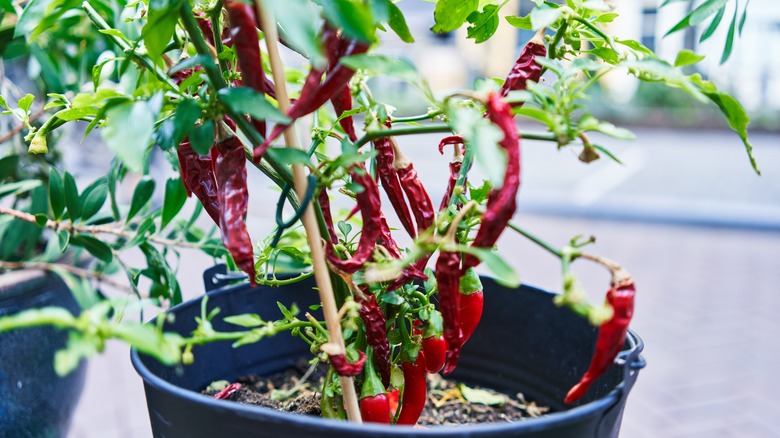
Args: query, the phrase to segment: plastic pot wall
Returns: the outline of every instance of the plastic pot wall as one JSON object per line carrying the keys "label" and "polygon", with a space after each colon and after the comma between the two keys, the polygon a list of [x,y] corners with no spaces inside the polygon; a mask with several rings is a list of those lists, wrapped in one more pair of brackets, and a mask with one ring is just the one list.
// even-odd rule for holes
{"label": "plastic pot wall", "polygon": [[[563,406],[562,401],[568,389],[577,382],[589,364],[597,330],[566,309],[557,308],[552,301],[552,294],[526,286],[510,290],[485,277],[485,306],[483,320],[474,335],[464,348],[459,366],[451,377],[464,382],[503,390],[511,394],[522,392],[530,399],[551,406],[556,412],[539,418],[513,423],[419,429],[399,426],[353,425],[346,422],[282,413],[271,409],[212,399],[197,392],[216,379],[234,381],[237,377],[254,373],[269,374],[287,369],[301,357],[310,357],[307,344],[284,333],[252,345],[234,348],[228,342],[205,345],[194,349],[195,362],[189,366],[167,367],[150,357],[132,352],[132,361],[144,381],[148,407],[154,436],[167,438],[219,436],[244,437],[418,437],[438,436],[469,437],[617,437],[627,395],[644,363],[640,355],[643,342],[632,333],[621,356],[623,365],[614,367],[594,384],[589,393],[574,406]],[[245,284],[222,288],[209,293],[208,309],[218,307],[222,310],[212,323],[219,330],[235,330],[236,326],[221,322],[221,316],[255,312],[266,320],[279,319],[277,300],[287,305],[296,303],[302,310],[319,301],[311,281],[281,288],[258,287],[254,289]],[[195,326],[194,318],[200,314],[200,299],[174,307],[175,322],[167,327],[182,334],[189,333]]]}
{"label": "plastic pot wall", "polygon": [[[82,362],[75,371],[62,378],[56,375],[53,366],[54,353],[66,345],[67,333],[50,327],[40,327],[0,333],[0,437],[63,437],[67,435],[72,413],[76,406],[84,385],[86,373],[86,362]],[[53,306],[63,307],[75,314],[79,313],[79,308],[70,291],[62,280],[54,274],[47,274],[37,271],[18,271],[0,275],[0,316],[12,314],[23,310]]]}

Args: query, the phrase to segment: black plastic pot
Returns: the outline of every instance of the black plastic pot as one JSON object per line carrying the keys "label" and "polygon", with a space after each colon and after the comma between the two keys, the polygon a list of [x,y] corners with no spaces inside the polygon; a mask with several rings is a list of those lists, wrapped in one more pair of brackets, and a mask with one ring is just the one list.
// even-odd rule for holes
{"label": "black plastic pot", "polygon": [[[566,309],[557,308],[552,301],[552,294],[526,286],[513,290],[501,286],[489,279],[483,279],[485,290],[485,308],[482,322],[465,348],[458,368],[452,377],[464,382],[503,390],[511,394],[522,392],[529,398],[552,407],[556,412],[539,418],[515,423],[487,424],[464,427],[438,427],[425,430],[406,427],[369,425],[357,426],[346,422],[282,413],[271,409],[212,399],[197,392],[213,381],[222,379],[231,380],[250,373],[269,374],[286,369],[302,357],[310,355],[307,344],[286,334],[234,349],[227,343],[210,344],[194,350],[195,363],[185,367],[165,367],[151,357],[132,352],[132,363],[143,378],[153,432],[156,437],[203,437],[218,436],[241,437],[425,437],[429,436],[498,437],[617,437],[627,395],[644,363],[640,355],[643,345],[639,337],[632,333],[621,356],[622,366],[615,366],[594,384],[587,396],[575,406],[567,407],[561,404],[565,394],[587,368],[595,340],[596,330]],[[260,287],[252,289],[247,285],[226,287],[209,292],[208,308],[221,307],[220,316],[244,313],[256,313],[267,319],[279,318],[277,301],[287,304],[296,302],[302,310],[319,299],[311,281],[289,287],[279,288]],[[175,322],[167,328],[188,334],[195,326],[194,318],[200,314],[200,300],[174,307]],[[236,330],[218,317],[213,324],[219,329]],[[207,276],[207,286],[219,282]]]}
{"label": "black plastic pot", "polygon": [[[71,415],[77,404],[84,385],[86,373],[86,362],[82,362],[75,371],[62,378],[56,375],[53,366],[54,353],[65,346],[68,333],[49,327],[40,327],[0,333],[0,437],[65,437],[70,425]],[[63,307],[75,314],[79,313],[79,308],[70,291],[63,281],[56,275],[37,271],[18,271],[0,275],[0,317],[28,309],[55,306]]]}

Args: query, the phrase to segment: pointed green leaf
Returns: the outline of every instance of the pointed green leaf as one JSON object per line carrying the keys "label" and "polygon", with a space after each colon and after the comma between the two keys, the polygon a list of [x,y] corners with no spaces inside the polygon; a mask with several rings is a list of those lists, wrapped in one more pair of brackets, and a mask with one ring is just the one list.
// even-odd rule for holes
{"label": "pointed green leaf", "polygon": [[498,29],[499,21],[498,13],[500,9],[497,5],[488,4],[479,12],[474,12],[467,17],[467,21],[472,24],[467,27],[467,38],[473,38],[477,44],[487,41],[496,31]]}
{"label": "pointed green leaf", "polygon": [[721,8],[710,23],[707,28],[702,34],[698,42],[703,42],[712,36],[717,29],[723,18],[725,14],[725,8]]}
{"label": "pointed green leaf", "polygon": [[435,25],[430,29],[436,33],[445,33],[453,31],[460,27],[467,19],[470,14],[478,10],[479,4],[479,0],[438,0],[435,6],[434,13]]}
{"label": "pointed green leaf", "polygon": [[161,228],[165,228],[168,223],[179,213],[186,201],[186,190],[180,178],[169,178],[166,182],[163,207],[161,221]]}
{"label": "pointed green leaf", "polygon": [[181,4],[176,0],[150,0],[147,17],[147,22],[142,29],[144,43],[151,59],[156,60],[160,59],[166,47],[173,36],[178,19],[178,8]]}
{"label": "pointed green leaf", "polygon": [[700,55],[688,49],[682,49],[677,55],[674,65],[676,67],[681,67],[695,64],[699,62],[705,58],[705,55]]}
{"label": "pointed green leaf", "polygon": [[141,179],[135,187],[129,211],[126,220],[128,222],[148,203],[154,193],[155,185],[155,181],[148,176]]}
{"label": "pointed green leaf", "polygon": [[191,130],[189,139],[192,149],[200,155],[204,155],[208,153],[214,142],[214,122],[211,120],[205,120],[201,125],[197,125]]}
{"label": "pointed green leaf", "polygon": [[561,17],[562,11],[560,8],[555,8],[546,4],[543,4],[531,10],[530,17],[532,25],[532,30],[538,30],[542,28],[547,27],[553,24]]}
{"label": "pointed green leaf", "polygon": [[80,234],[70,237],[70,244],[82,247],[98,259],[106,263],[110,263],[113,259],[113,253],[110,247],[102,241],[92,236],[83,234]]}
{"label": "pointed green leaf", "polygon": [[103,138],[108,146],[131,172],[143,173],[145,162],[146,150],[152,139],[154,120],[152,112],[146,102],[127,102],[113,107],[106,112],[106,124],[102,131]]}
{"label": "pointed green leaf", "polygon": [[64,185],[63,180],[59,173],[54,169],[52,168],[49,174],[49,199],[52,212],[54,218],[57,219],[61,218],[65,208],[64,195]]}
{"label": "pointed green leaf", "polygon": [[249,328],[258,327],[264,324],[265,322],[259,315],[255,314],[241,314],[239,315],[228,316],[224,318],[224,321],[231,324]]}
{"label": "pointed green leaf", "polygon": [[415,40],[409,29],[405,18],[401,10],[393,3],[389,0],[386,0],[389,10],[388,25],[398,36],[401,40],[407,43],[413,43]]}
{"label": "pointed green leaf", "polygon": [[81,217],[81,205],[77,186],[75,180],[71,174],[65,171],[63,182],[64,188],[64,197],[65,205],[67,209],[69,218],[74,222]]}
{"label": "pointed green leaf", "polygon": [[80,203],[82,206],[82,219],[85,220],[89,219],[99,212],[106,200],[108,190],[107,183],[105,178],[100,178],[84,190],[84,191],[80,196]]}
{"label": "pointed green leaf", "polygon": [[245,87],[231,87],[221,89],[218,93],[218,97],[221,102],[235,112],[249,115],[253,118],[259,120],[267,120],[282,123],[289,123],[290,119],[286,115],[282,114],[280,110],[268,101],[262,94],[252,89]]}
{"label": "pointed green leaf", "polygon": [[722,64],[726,62],[730,56],[732,51],[734,42],[736,25],[738,15],[738,11],[739,10],[735,9],[734,15],[729,27],[729,28],[720,64]]}
{"label": "pointed green leaf", "polygon": [[507,16],[506,19],[509,24],[517,28],[524,30],[532,30],[533,27],[531,22],[530,15],[525,16],[527,17],[515,16]]}

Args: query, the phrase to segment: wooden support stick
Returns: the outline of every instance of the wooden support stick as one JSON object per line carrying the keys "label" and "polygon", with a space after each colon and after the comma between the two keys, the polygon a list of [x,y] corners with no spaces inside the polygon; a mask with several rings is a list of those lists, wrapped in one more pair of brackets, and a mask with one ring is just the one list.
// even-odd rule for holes
{"label": "wooden support stick", "polygon": [[[339,353],[345,353],[345,346],[342,334],[338,312],[322,244],[321,235],[318,226],[313,206],[311,202],[306,208],[302,221],[307,235],[310,248],[315,278],[318,288],[326,324],[330,337],[330,343],[336,346]],[[264,33],[270,61],[271,70],[275,85],[276,97],[282,112],[287,114],[290,107],[290,103],[285,84],[284,68],[278,49],[278,38],[276,24],[272,7],[261,7],[260,3],[264,0],[257,0],[255,4],[260,22],[261,29]],[[348,418],[351,422],[362,423],[356,391],[351,377],[340,376],[340,381]],[[300,199],[304,197],[307,187],[306,175],[303,166],[298,163],[292,166],[294,187]],[[289,147],[301,148],[293,123],[284,132],[285,143]]]}

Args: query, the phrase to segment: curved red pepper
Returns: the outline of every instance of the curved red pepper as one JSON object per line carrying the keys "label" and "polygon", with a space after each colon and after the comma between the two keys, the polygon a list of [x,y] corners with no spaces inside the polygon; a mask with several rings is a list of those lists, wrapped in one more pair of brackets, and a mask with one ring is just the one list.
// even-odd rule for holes
{"label": "curved red pepper", "polygon": [[427,398],[427,375],[425,367],[425,360],[422,354],[418,356],[414,363],[410,362],[402,362],[402,367],[404,378],[404,388],[402,398],[401,409],[396,424],[407,425],[412,425],[416,424],[424,408]]}
{"label": "curved red pepper", "polygon": [[440,251],[436,264],[435,269],[439,298],[439,306],[443,321],[443,333],[448,345],[448,364],[453,363],[451,369],[445,368],[444,375],[449,374],[457,362],[460,350],[461,329],[459,323],[460,293],[459,289],[460,283],[460,254],[456,252]]}
{"label": "curved red pepper", "polygon": [[[340,117],[345,112],[352,110],[352,97],[350,88],[348,82],[337,92],[330,99],[336,113],[336,117]],[[351,115],[338,120],[340,125],[347,135],[349,139],[353,142],[357,140],[352,117]]]}
{"label": "curved red pepper", "polygon": [[341,376],[352,377],[356,376],[362,371],[366,360],[366,355],[363,351],[358,351],[359,357],[355,363],[348,362],[345,354],[329,355],[329,359],[336,373]]}
{"label": "curved red pepper", "polygon": [[231,135],[220,141],[212,151],[217,153],[216,159],[212,154],[215,176],[218,188],[218,200],[220,207],[219,223],[222,234],[223,243],[230,253],[238,267],[249,275],[249,279],[252,285],[256,284],[256,274],[254,261],[253,246],[245,222],[248,204],[248,193],[246,179],[246,157],[243,146],[236,136]]}
{"label": "curved red pepper", "polygon": [[336,244],[339,240],[335,231],[330,204],[330,199],[326,189],[323,187],[318,195],[318,201],[328,232],[329,237],[332,244]]}
{"label": "curved red pepper", "polygon": [[448,356],[446,365],[443,372],[444,375],[448,375],[456,368],[459,354],[459,352],[475,331],[481,319],[484,302],[484,296],[481,282],[478,275],[472,267],[460,279],[459,287],[458,318],[457,322],[460,332],[459,346],[457,351]]}
{"label": "curved red pepper", "polygon": [[[265,94],[267,79],[263,69],[255,17],[251,2],[247,3],[236,0],[226,0],[225,5],[228,12],[231,27],[230,32],[238,61],[238,66],[240,70],[242,83],[259,92]],[[266,121],[252,119],[252,123],[262,136],[266,136]]]}
{"label": "curved red pepper", "polygon": [[[507,165],[502,186],[498,189],[493,189],[489,195],[486,209],[479,229],[472,244],[473,247],[482,248],[492,248],[507,225],[516,209],[516,198],[520,183],[520,153],[519,138],[511,108],[502,100],[501,96],[495,93],[491,93],[486,104],[487,116],[491,122],[498,126],[505,135],[498,144],[505,150],[507,157]],[[479,265],[479,259],[471,254],[467,254],[464,258],[462,270],[465,274],[467,269]]]}
{"label": "curved red pepper", "polygon": [[387,388],[390,384],[391,365],[390,358],[390,348],[386,330],[386,320],[384,315],[376,300],[376,296],[368,292],[367,288],[362,288],[366,298],[362,300],[356,297],[356,301],[361,305],[359,312],[360,317],[364,324],[366,331],[366,342],[372,348],[375,365],[381,377],[382,383]]}
{"label": "curved red pepper", "polygon": [[378,238],[378,243],[384,247],[393,258],[400,259],[402,256],[400,249],[397,243],[392,236],[391,231],[384,214],[380,212],[379,224],[381,229],[379,240]]}
{"label": "curved red pepper", "polygon": [[581,379],[568,393],[564,401],[567,405],[577,400],[585,394],[593,382],[607,371],[613,364],[616,357],[624,345],[629,325],[633,315],[634,308],[635,286],[632,278],[628,277],[613,284],[606,296],[606,300],[614,311],[612,318],[600,326],[596,343],[595,351],[588,369]]}
{"label": "curved red pepper", "polygon": [[180,166],[181,178],[189,197],[193,193],[200,201],[206,211],[216,224],[220,224],[220,206],[218,198],[218,191],[212,161],[210,155],[200,155],[192,149],[189,141],[184,141],[178,146],[177,152]]}
{"label": "curved red pepper", "polygon": [[397,172],[393,165],[395,158],[390,138],[385,137],[374,141],[374,147],[377,152],[376,161],[376,169],[383,188],[388,198],[403,226],[409,235],[413,238],[417,236],[414,223],[408,206],[404,197],[404,192]]}
{"label": "curved red pepper", "polygon": [[408,165],[401,167],[396,167],[400,180],[401,186],[406,194],[417,225],[417,233],[418,235],[432,226],[435,219],[435,214],[432,202],[415,169],[412,163],[408,161]]}
{"label": "curved red pepper", "polygon": [[243,386],[239,383],[234,383],[229,385],[225,388],[212,396],[214,399],[223,400],[228,400],[236,392]]}
{"label": "curved red pepper", "polygon": [[364,190],[356,195],[357,202],[360,209],[364,224],[357,249],[349,260],[341,260],[335,253],[333,245],[326,245],[326,255],[331,263],[342,272],[350,274],[355,272],[362,268],[371,257],[377,242],[381,234],[381,227],[379,221],[381,209],[381,201],[377,185],[374,180],[361,164],[357,166],[361,171],[351,171],[352,182],[363,186]]}
{"label": "curved red pepper", "polygon": [[506,78],[500,92],[501,96],[507,96],[510,91],[517,90],[525,90],[527,86],[527,81],[539,82],[542,72],[542,66],[535,62],[536,57],[542,57],[546,56],[547,52],[544,44],[532,38],[524,47],[515,63]]}
{"label": "curved red pepper", "polygon": [[390,424],[390,399],[386,393],[385,386],[378,378],[374,366],[372,357],[376,358],[376,352],[374,349],[373,354],[367,354],[367,358],[364,370],[364,376],[359,404],[362,418],[364,422],[372,422],[386,424]]}

